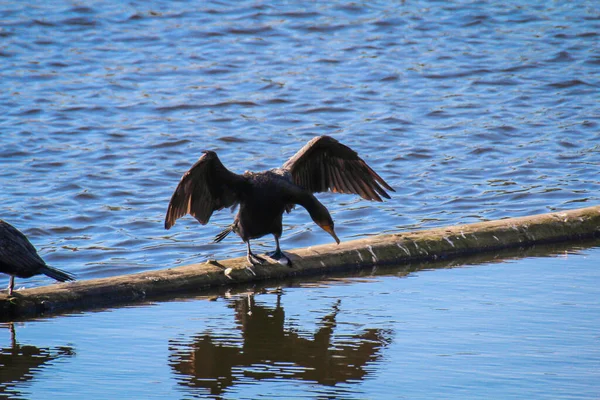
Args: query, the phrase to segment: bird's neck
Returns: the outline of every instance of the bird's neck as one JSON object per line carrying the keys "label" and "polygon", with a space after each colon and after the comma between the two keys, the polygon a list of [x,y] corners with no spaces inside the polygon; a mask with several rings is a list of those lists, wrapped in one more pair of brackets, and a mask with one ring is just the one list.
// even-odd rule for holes
{"label": "bird's neck", "polygon": [[305,208],[315,223],[328,219],[331,219],[329,212],[325,206],[312,194],[305,191],[299,198],[298,204]]}

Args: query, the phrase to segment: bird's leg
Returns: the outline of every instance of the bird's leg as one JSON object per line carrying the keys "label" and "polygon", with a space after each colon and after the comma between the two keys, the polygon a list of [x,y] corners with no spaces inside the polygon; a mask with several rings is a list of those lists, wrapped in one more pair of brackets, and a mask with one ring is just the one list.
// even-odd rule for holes
{"label": "bird's leg", "polygon": [[10,297],[13,293],[14,285],[14,276],[10,275],[9,283],[8,288],[8,294]]}
{"label": "bird's leg", "polygon": [[276,250],[274,251],[265,253],[267,256],[276,260],[278,260],[282,257],[286,257],[282,254],[284,253],[281,251],[278,237],[275,235],[273,235],[276,243]]}
{"label": "bird's leg", "polygon": [[265,262],[265,259],[254,254],[251,250],[250,246],[250,242],[248,239],[247,246],[247,259],[250,264],[254,265],[254,266],[262,264]]}
{"label": "bird's leg", "polygon": [[273,259],[278,261],[280,264],[287,265],[291,267],[292,263],[290,259],[281,251],[279,242],[279,238],[275,235],[274,236],[276,244],[276,250],[273,252],[266,253],[266,255]]}

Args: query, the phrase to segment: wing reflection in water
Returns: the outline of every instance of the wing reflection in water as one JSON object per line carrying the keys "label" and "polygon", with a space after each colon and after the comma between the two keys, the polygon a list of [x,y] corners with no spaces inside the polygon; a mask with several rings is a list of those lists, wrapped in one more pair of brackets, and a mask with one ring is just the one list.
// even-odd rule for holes
{"label": "wing reflection in water", "polygon": [[0,348],[0,398],[23,398],[16,387],[19,384],[33,379],[36,373],[41,371],[44,365],[50,363],[54,360],[64,357],[69,357],[75,354],[74,350],[70,347],[64,346],[53,348],[40,348],[30,345],[19,345],[16,340],[15,328],[13,323],[6,324],[10,330],[11,338],[11,347]]}
{"label": "wing reflection in water", "polygon": [[214,395],[220,394],[229,387],[233,386],[239,378],[303,380],[329,385],[346,382],[356,382],[362,380],[368,372],[367,364],[377,361],[381,356],[381,349],[391,342],[392,331],[377,329],[366,329],[358,333],[335,340],[333,336],[336,325],[336,317],[339,311],[340,301],[333,305],[330,313],[321,319],[317,332],[313,334],[300,334],[294,329],[285,327],[285,314],[281,302],[281,294],[278,294],[276,308],[269,308],[255,303],[254,295],[233,301],[231,306],[235,308],[235,317],[242,332],[242,343],[231,343],[231,334],[224,333],[222,337],[211,333],[196,335],[192,343],[170,340],[170,365],[181,377],[177,382],[190,388],[204,388]]}

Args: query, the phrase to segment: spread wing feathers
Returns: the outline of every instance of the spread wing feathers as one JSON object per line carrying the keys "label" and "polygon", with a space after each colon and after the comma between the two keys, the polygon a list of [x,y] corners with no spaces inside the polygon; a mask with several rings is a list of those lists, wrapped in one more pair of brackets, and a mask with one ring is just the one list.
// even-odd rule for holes
{"label": "spread wing feathers", "polygon": [[173,194],[168,207],[165,219],[165,228],[168,229],[175,224],[176,220],[188,213],[194,217],[202,224],[207,224],[213,212],[224,208],[231,207],[239,202],[239,195],[245,184],[246,180],[243,176],[230,172],[221,162],[215,152],[207,150],[204,155],[184,174]]}
{"label": "spread wing feathers", "polygon": [[395,191],[382,178],[361,159],[355,151],[328,136],[319,136],[310,141],[282,166],[290,172],[294,183],[314,193],[328,191],[340,193],[357,194],[367,200],[382,201],[381,197],[390,198],[384,189]]}

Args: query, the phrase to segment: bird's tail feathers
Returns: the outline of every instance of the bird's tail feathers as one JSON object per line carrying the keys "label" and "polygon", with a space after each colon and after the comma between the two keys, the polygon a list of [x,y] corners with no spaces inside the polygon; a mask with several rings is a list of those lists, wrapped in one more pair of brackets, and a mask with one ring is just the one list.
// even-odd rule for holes
{"label": "bird's tail feathers", "polygon": [[40,272],[60,282],[71,281],[75,280],[75,276],[67,272],[52,267],[46,266],[45,266],[40,269]]}
{"label": "bird's tail feathers", "polygon": [[221,241],[226,237],[233,231],[233,225],[229,225],[228,227],[214,237],[214,242],[217,243]]}

